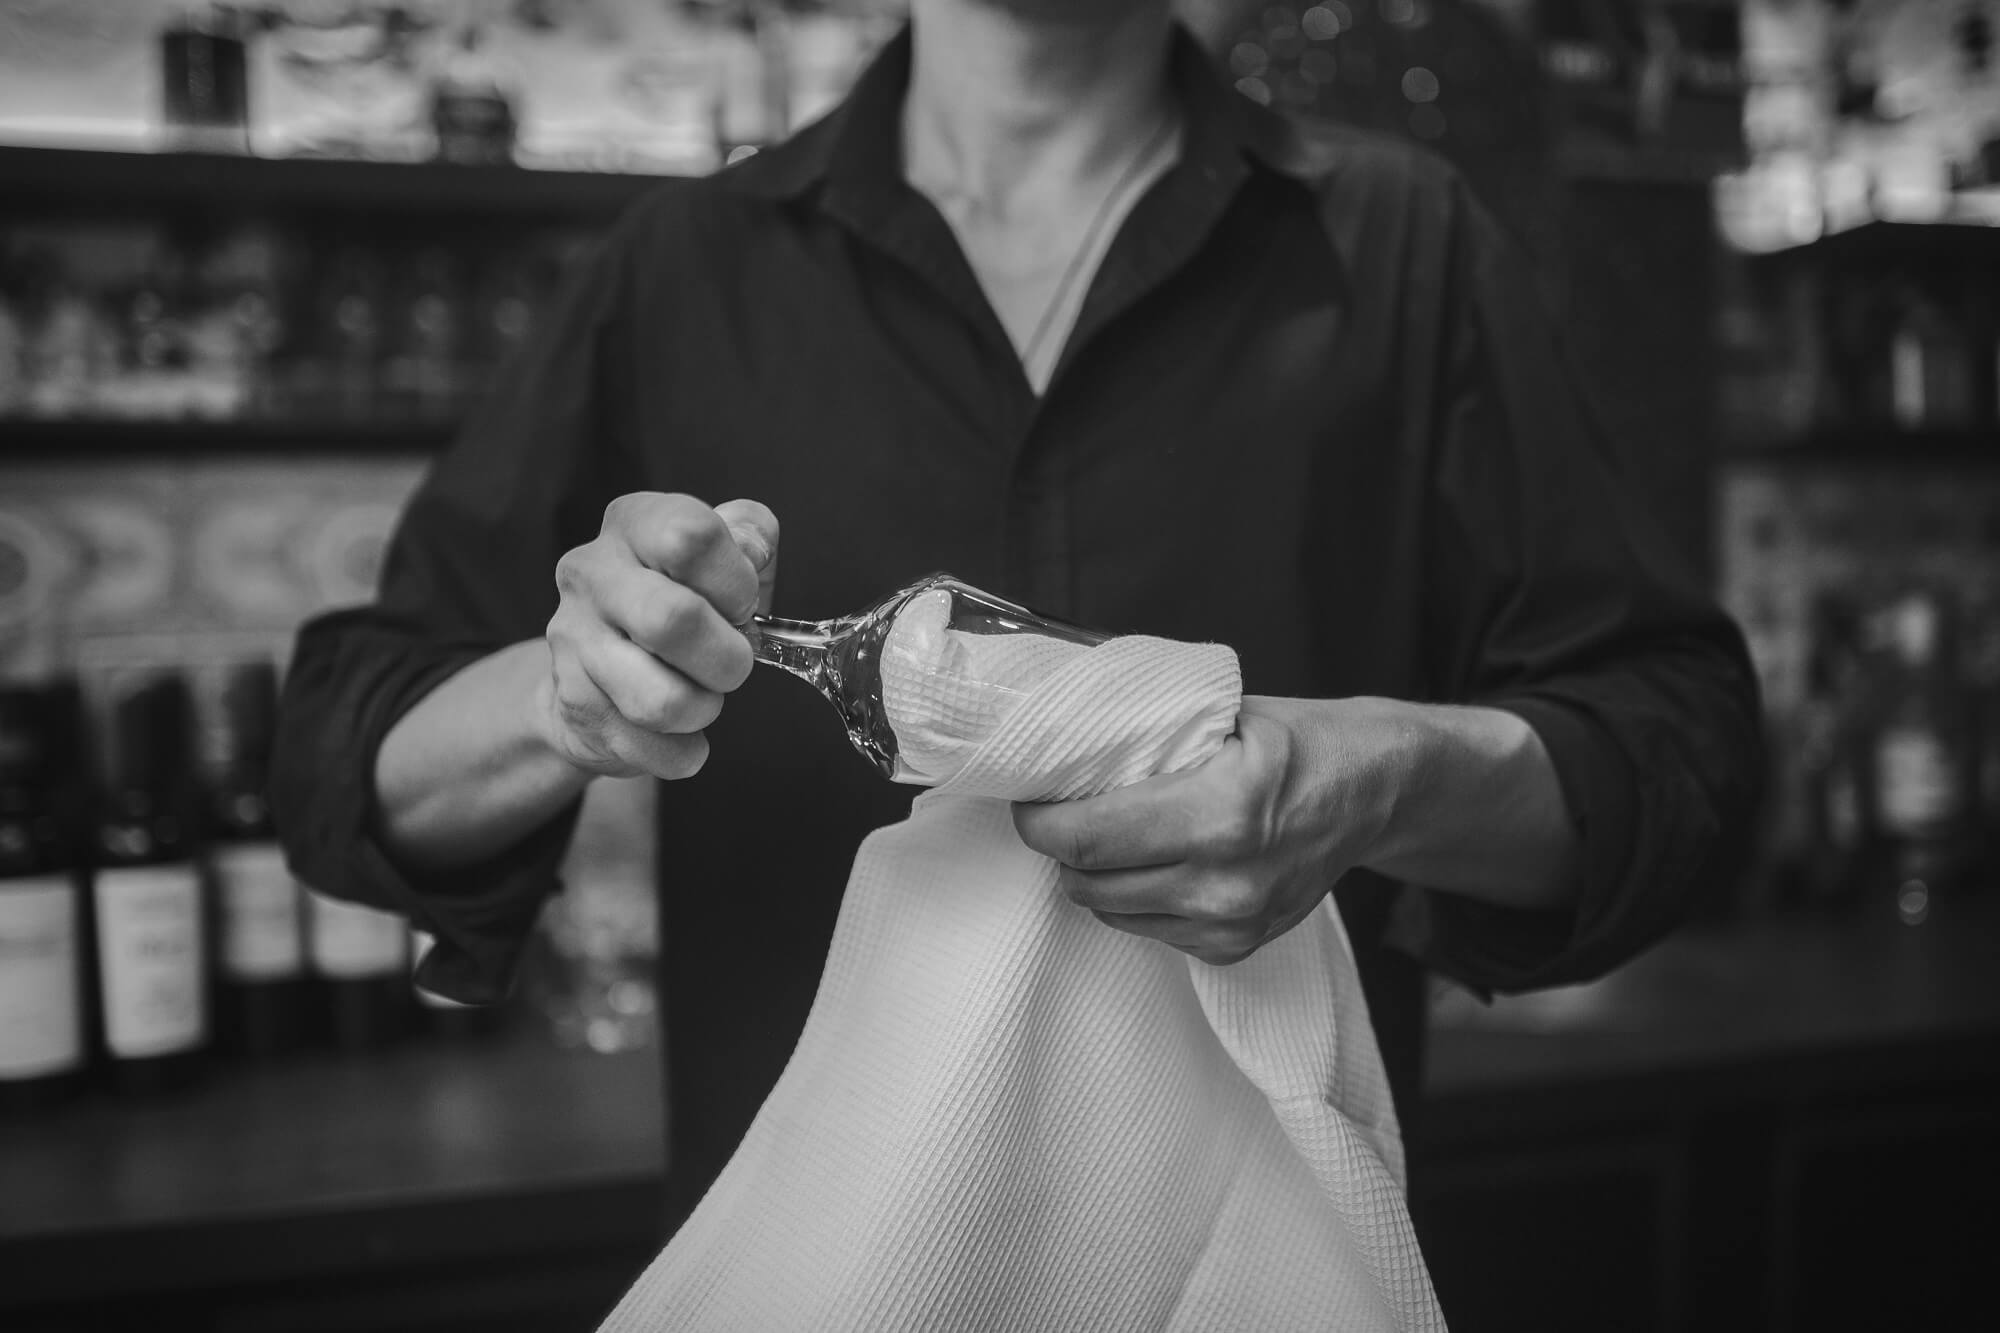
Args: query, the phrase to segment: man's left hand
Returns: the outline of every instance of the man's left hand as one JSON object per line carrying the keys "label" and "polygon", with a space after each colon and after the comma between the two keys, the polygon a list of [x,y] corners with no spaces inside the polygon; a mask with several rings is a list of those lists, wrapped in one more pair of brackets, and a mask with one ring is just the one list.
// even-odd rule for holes
{"label": "man's left hand", "polygon": [[1344,871],[1366,861],[1372,844],[1386,826],[1407,761],[1401,730],[1375,701],[1316,701],[1250,696],[1243,700],[1236,731],[1206,764],[1094,797],[1014,807],[1015,824],[1025,844],[1060,863],[1059,884],[1068,897],[1116,929],[1159,940],[1214,965],[1238,962],[1305,919]]}

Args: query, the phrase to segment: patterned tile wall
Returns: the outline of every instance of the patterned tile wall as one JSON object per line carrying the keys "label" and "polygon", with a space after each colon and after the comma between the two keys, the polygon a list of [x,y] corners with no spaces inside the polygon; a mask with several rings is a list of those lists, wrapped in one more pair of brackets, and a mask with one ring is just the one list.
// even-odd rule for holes
{"label": "patterned tile wall", "polygon": [[297,624],[321,610],[371,598],[382,552],[403,503],[422,473],[417,460],[117,460],[23,464],[0,469],[0,677],[29,678],[74,668],[95,711],[136,675],[166,667],[187,672],[199,703],[210,702],[221,671],[232,662],[261,656],[284,662]]}

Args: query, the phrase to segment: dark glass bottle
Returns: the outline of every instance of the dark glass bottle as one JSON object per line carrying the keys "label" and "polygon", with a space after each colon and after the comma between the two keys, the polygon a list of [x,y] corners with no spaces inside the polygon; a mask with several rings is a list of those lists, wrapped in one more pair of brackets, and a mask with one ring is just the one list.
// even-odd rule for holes
{"label": "dark glass bottle", "polygon": [[32,1110],[58,1101],[76,1089],[87,1066],[83,879],[61,767],[60,702],[53,691],[25,686],[0,688],[0,1111]]}
{"label": "dark glass bottle", "polygon": [[268,661],[240,665],[229,672],[222,694],[221,763],[209,790],[208,851],[216,920],[216,1009],[218,1045],[234,1053],[259,1058],[277,1056],[302,1044],[307,1025],[303,895],[276,840],[265,794],[274,729],[277,689],[275,668]]}
{"label": "dark glass bottle", "polygon": [[1937,902],[1968,887],[1978,847],[1973,802],[1973,710],[1958,668],[1955,607],[1940,593],[1917,590],[1895,599],[1883,610],[1879,630],[1883,643],[1870,746],[1875,844],[1870,876],[1887,888],[1899,919],[1917,925],[1930,918]]}
{"label": "dark glass bottle", "polygon": [[193,838],[195,780],[187,687],[179,675],[165,672],[132,691],[113,705],[108,761],[94,825],[95,872],[92,886],[101,1033],[108,1079],[121,1094],[142,1095],[183,1085],[199,1074],[210,1039],[207,957],[207,905]]}
{"label": "dark glass bottle", "polygon": [[1805,695],[1801,710],[1801,761],[1806,819],[1801,895],[1807,905],[1830,906],[1850,901],[1855,894],[1867,830],[1868,756],[1860,716],[1861,663],[1856,611],[1848,598],[1830,592],[1817,596],[1811,609]]}
{"label": "dark glass bottle", "polygon": [[404,1037],[410,1030],[414,1000],[410,984],[410,931],[403,918],[368,907],[309,892],[307,896],[308,955],[325,1032],[335,1047],[350,1051],[372,1050]]}

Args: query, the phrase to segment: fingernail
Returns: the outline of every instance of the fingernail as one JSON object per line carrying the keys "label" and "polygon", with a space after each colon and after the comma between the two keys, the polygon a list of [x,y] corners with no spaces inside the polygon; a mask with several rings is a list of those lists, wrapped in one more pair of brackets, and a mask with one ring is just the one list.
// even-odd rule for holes
{"label": "fingernail", "polygon": [[755,528],[741,525],[730,525],[730,530],[739,547],[750,561],[755,569],[761,572],[771,562],[772,554],[769,544]]}

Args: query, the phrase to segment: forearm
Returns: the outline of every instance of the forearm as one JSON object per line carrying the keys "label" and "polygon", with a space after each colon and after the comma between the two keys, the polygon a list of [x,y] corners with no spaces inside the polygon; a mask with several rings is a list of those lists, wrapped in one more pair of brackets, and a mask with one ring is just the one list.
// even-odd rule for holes
{"label": "forearm", "polygon": [[1365,867],[1395,879],[1504,906],[1534,909],[1560,908],[1574,903],[1581,886],[1581,840],[1565,804],[1549,755],[1534,730],[1517,714],[1494,708],[1411,704],[1387,699],[1356,699],[1337,704],[1379,731],[1384,741],[1387,795],[1381,826],[1368,851]]}
{"label": "forearm", "polygon": [[590,776],[557,753],[538,724],[538,692],[547,689],[550,650],[541,639],[520,642],[479,660],[444,681],[409,710],[385,736],[375,759],[376,830],[398,862],[417,868],[447,868],[472,864],[502,851],[577,799]]}

